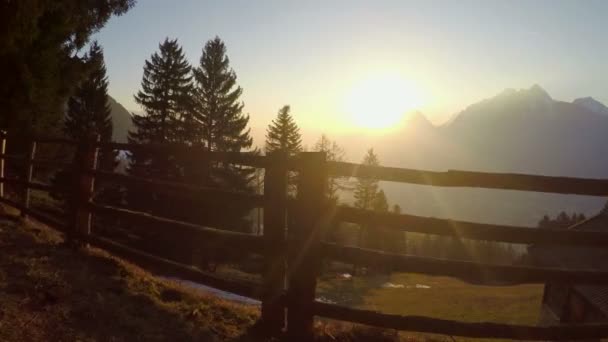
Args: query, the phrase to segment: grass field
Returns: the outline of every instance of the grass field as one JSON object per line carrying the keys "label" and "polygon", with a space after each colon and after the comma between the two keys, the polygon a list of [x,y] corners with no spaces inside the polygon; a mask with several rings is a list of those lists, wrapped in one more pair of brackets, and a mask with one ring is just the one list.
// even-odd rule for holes
{"label": "grass field", "polygon": [[[472,322],[485,321],[535,325],[538,319],[543,287],[539,285],[497,286],[481,286],[468,284],[459,280],[446,277],[437,277],[415,274],[395,273],[389,276],[359,276],[348,279],[327,276],[320,282],[318,294],[324,298],[345,305],[380,311],[386,313],[405,315],[419,315]],[[387,288],[386,283],[390,283],[399,288]]]}

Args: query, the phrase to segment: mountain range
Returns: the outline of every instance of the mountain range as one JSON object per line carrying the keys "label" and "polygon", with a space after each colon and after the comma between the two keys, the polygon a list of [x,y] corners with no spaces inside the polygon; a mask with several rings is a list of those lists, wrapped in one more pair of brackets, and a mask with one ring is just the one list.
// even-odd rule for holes
{"label": "mountain range", "polygon": [[[608,178],[608,107],[591,97],[583,97],[570,102],[553,99],[542,87],[535,85],[527,89],[507,89],[495,96],[470,105],[445,124],[435,126],[421,113],[415,112],[407,114],[398,128],[384,135],[340,137],[337,142],[354,154],[363,155],[366,148],[373,147],[379,156],[382,165],[429,170],[460,170],[519,173],[590,178]],[[605,204],[605,198],[484,189],[444,188],[383,182],[382,186],[391,204],[399,204],[405,212],[421,215],[482,222],[533,226],[546,214],[553,216],[563,210],[569,213],[576,212],[593,215]],[[110,97],[114,130],[113,141],[125,142],[131,126],[131,114],[121,105]],[[344,194],[345,201],[350,201],[350,195]]]}
{"label": "mountain range", "polygon": [[[383,165],[430,170],[460,170],[519,173],[590,178],[608,178],[608,107],[591,97],[583,97],[570,102],[555,100],[541,86],[535,85],[527,89],[508,89],[493,97],[468,106],[447,123],[437,126],[430,123],[423,114],[417,112],[408,114],[399,128],[385,135],[365,139],[358,136],[356,145],[374,147]],[[389,201],[400,205],[405,212],[428,216],[445,217],[472,221],[524,225],[535,225],[544,214],[555,215],[561,211],[576,212],[592,215],[602,207],[605,199],[596,197],[557,195],[511,191],[479,189],[448,188],[382,183]]]}

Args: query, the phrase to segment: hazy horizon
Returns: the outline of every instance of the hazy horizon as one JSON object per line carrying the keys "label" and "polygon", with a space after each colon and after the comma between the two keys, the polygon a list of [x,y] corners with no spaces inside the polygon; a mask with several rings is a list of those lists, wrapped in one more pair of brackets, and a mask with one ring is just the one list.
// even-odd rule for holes
{"label": "hazy horizon", "polygon": [[503,1],[425,2],[378,1],[373,3],[342,1],[306,3],[267,1],[251,3],[244,1],[219,3],[211,2],[181,1],[179,6],[160,1],[142,1],[126,15],[113,18],[95,37],[104,47],[110,83],[109,93],[130,111],[141,112],[132,97],[140,87],[143,64],[166,37],[177,38],[191,63],[196,66],[204,42],[218,34],[226,43],[232,66],[244,91],[245,111],[251,114],[250,126],[258,144],[261,135],[282,105],[289,104],[308,145],[322,133],[339,136],[375,130],[358,124],[356,115],[376,115],[352,113],[351,107],[373,107],[373,103],[356,103],[357,91],[364,92],[387,80],[396,86],[391,95],[403,97],[394,104],[400,114],[418,109],[434,123],[444,122],[468,105],[496,95],[506,88],[527,88],[538,83],[556,99],[570,101],[579,97],[590,96],[608,103],[608,91],[601,82],[608,76],[608,69],[602,67],[608,53],[599,43],[608,26],[601,17],[608,9],[608,2],[589,1],[582,4],[565,1],[540,1],[515,3]]}

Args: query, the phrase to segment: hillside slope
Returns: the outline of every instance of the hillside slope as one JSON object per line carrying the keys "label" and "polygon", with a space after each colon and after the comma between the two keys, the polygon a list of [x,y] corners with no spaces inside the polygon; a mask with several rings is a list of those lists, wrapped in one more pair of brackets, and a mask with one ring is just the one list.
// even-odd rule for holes
{"label": "hillside slope", "polygon": [[58,234],[49,229],[2,220],[0,226],[0,341],[224,341],[229,340],[248,341],[247,332],[257,319],[258,311],[257,307],[230,303],[211,296],[193,292],[171,282],[162,281],[134,266],[112,257],[99,249],[78,252],[62,246]]}
{"label": "hillside slope", "polygon": [[[191,341],[278,342],[284,339],[257,337],[255,324],[259,318],[259,307],[231,302],[174,282],[158,278],[140,268],[95,248],[76,251],[63,245],[61,234],[35,222],[19,223],[4,214],[6,208],[0,205],[0,312],[0,342],[93,341]],[[444,337],[432,335],[412,338],[410,334],[352,324],[329,321],[316,321],[315,342],[347,342],[364,341],[387,342],[416,341],[449,341]]]}

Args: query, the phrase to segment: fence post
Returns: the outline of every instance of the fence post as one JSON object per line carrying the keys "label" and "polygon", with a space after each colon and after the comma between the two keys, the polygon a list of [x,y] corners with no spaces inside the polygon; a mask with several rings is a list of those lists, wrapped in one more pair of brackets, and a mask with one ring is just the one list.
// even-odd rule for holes
{"label": "fence post", "polygon": [[[5,161],[4,156],[6,152],[6,142],[7,132],[4,130],[0,130],[0,152],[2,156],[1,158],[0,156],[0,178],[4,179],[5,175]],[[0,181],[0,198],[4,198],[4,180]]]}
{"label": "fence post", "polygon": [[72,207],[74,211],[74,220],[71,233],[70,242],[80,245],[83,241],[77,241],[79,237],[85,236],[90,234],[92,221],[92,216],[88,206],[89,201],[92,199],[94,190],[94,176],[90,174],[89,170],[96,170],[97,163],[99,135],[94,135],[80,143],[77,149],[74,161],[74,170],[75,186],[72,198]]}
{"label": "fence post", "polygon": [[285,307],[281,300],[285,288],[286,274],[286,227],[287,195],[287,157],[285,153],[275,152],[266,157],[268,162],[265,169],[264,180],[264,215],[263,236],[265,243],[265,264],[261,322],[265,333],[271,336],[276,336],[285,326]]}
{"label": "fence post", "polygon": [[288,311],[287,332],[289,340],[300,341],[313,341],[313,332],[314,304],[317,278],[321,264],[320,240],[323,235],[326,224],[325,209],[327,204],[325,195],[327,176],[326,156],[324,152],[306,152],[299,154],[299,181],[296,201],[294,226],[290,228],[289,235],[288,272],[289,276],[288,289]]}
{"label": "fence post", "polygon": [[34,166],[33,160],[34,160],[36,152],[36,141],[32,139],[29,148],[28,153],[25,160],[24,175],[23,179],[25,183],[23,185],[23,207],[20,214],[21,218],[25,219],[30,206],[30,201],[31,191],[29,187],[29,183],[31,183],[33,178]]}

